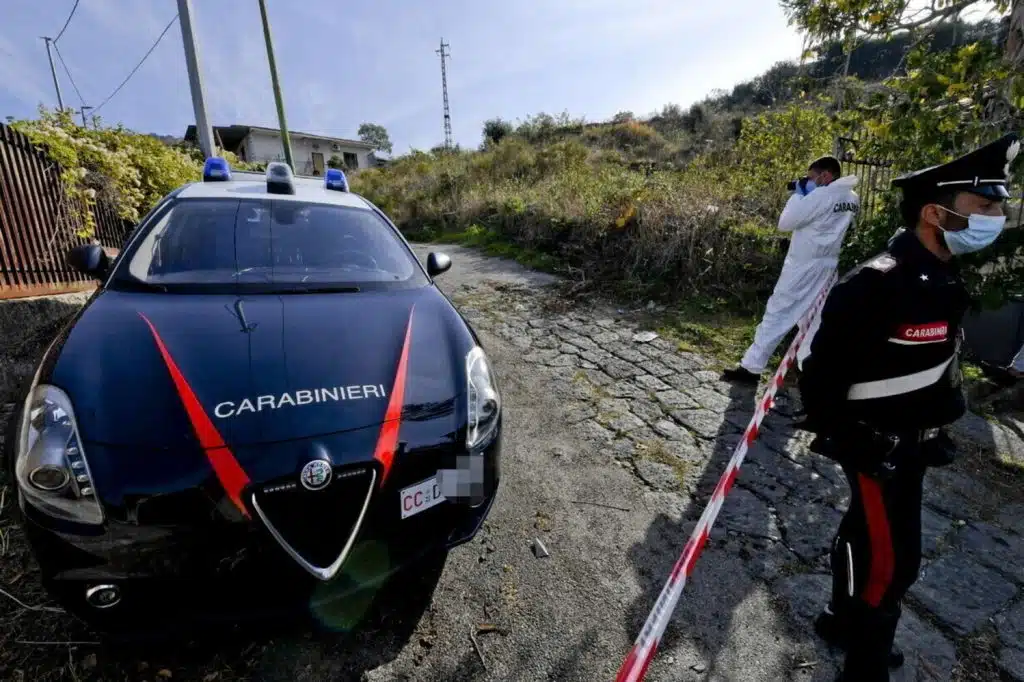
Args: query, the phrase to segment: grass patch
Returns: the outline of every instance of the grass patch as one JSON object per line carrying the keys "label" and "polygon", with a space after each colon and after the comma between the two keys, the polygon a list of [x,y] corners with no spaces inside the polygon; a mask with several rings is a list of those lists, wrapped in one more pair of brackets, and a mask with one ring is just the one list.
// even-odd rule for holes
{"label": "grass patch", "polygon": [[636,445],[636,452],[641,459],[645,459],[667,465],[673,469],[681,489],[685,486],[686,477],[690,471],[690,465],[686,462],[671,454],[665,449],[663,441],[659,440],[646,440]]}
{"label": "grass patch", "polygon": [[996,459],[1000,466],[1001,466],[1016,474],[1024,474],[1024,459],[1019,458],[1004,452],[996,452]]}
{"label": "grass patch", "polygon": [[721,301],[692,301],[664,315],[657,330],[660,334],[676,343],[680,351],[698,353],[725,363],[737,362],[752,341],[758,319],[755,312],[731,310]]}

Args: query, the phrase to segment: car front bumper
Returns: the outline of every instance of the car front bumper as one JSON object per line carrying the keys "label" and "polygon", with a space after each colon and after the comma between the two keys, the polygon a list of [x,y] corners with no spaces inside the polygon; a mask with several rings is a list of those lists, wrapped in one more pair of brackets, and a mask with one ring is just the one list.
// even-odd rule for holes
{"label": "car front bumper", "polygon": [[[466,501],[447,501],[403,519],[400,510],[400,490],[436,475],[439,469],[451,466],[452,457],[410,452],[398,460],[385,484],[375,491],[354,544],[337,575],[327,582],[314,578],[287,555],[256,514],[243,523],[219,520],[181,525],[144,525],[109,519],[101,533],[89,535],[59,527],[28,504],[22,503],[25,532],[36,554],[45,586],[66,609],[102,630],[120,632],[154,621],[154,613],[173,630],[183,621],[195,624],[229,622],[251,618],[275,618],[282,614],[311,615],[322,621],[332,605],[355,595],[375,592],[400,572],[428,567],[450,549],[472,540],[486,518],[497,494],[500,476],[501,432],[478,456],[483,458],[485,475],[482,498]],[[114,605],[102,608],[90,603],[85,594],[96,586],[115,586],[119,598]],[[310,523],[330,522],[311,518]]]}

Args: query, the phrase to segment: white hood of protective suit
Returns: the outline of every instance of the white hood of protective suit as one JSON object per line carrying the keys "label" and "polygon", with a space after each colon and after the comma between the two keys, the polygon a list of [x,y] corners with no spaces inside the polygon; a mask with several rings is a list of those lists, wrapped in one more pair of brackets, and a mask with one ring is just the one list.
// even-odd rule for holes
{"label": "white hood of protective suit", "polygon": [[794,193],[788,201],[779,219],[778,229],[793,233],[786,259],[786,267],[799,266],[820,260],[831,261],[831,267],[835,266],[847,230],[859,211],[860,199],[853,189],[859,183],[858,176],[844,176],[825,186],[817,188],[805,196]]}

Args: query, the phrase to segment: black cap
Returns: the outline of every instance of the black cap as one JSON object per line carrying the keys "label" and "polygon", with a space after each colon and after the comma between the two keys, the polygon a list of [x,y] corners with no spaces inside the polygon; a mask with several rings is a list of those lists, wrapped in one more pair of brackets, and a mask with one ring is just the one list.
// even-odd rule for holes
{"label": "black cap", "polygon": [[997,199],[1003,199],[1011,196],[1005,186],[1009,179],[1010,166],[1021,148],[1017,133],[1010,133],[995,141],[947,163],[912,172],[894,179],[891,184],[903,191],[904,197],[929,197],[949,191],[966,191]]}

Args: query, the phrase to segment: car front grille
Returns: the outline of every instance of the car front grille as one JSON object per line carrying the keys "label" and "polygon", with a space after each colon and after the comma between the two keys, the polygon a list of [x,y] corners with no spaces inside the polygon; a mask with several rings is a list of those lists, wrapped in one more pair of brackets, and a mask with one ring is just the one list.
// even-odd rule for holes
{"label": "car front grille", "polygon": [[282,548],[306,570],[321,580],[328,580],[338,571],[351,547],[362,523],[376,482],[376,470],[369,466],[335,470],[329,484],[321,490],[308,490],[293,479],[272,481],[261,486],[253,495],[254,506],[259,516]]}

